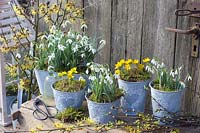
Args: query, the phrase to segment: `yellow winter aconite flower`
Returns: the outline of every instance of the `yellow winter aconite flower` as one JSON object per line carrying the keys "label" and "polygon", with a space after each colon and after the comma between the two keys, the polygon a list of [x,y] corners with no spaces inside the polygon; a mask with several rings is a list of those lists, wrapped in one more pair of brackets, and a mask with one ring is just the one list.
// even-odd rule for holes
{"label": "yellow winter aconite flower", "polygon": [[132,67],[128,64],[127,65],[126,63],[125,68],[128,72],[131,68]]}
{"label": "yellow winter aconite flower", "polygon": [[131,64],[132,63],[132,59],[128,59],[125,63],[127,64]]}
{"label": "yellow winter aconite flower", "polygon": [[139,70],[143,70],[144,66],[143,64],[138,64],[138,68]]}
{"label": "yellow winter aconite flower", "polygon": [[68,71],[67,75],[68,79],[70,79],[74,78],[73,73],[70,71]]}
{"label": "yellow winter aconite flower", "polygon": [[55,122],[54,125],[54,127],[59,128],[64,128],[64,124],[60,122]]}
{"label": "yellow winter aconite flower", "polygon": [[148,58],[144,58],[143,61],[145,63],[149,62],[151,60]]}
{"label": "yellow winter aconite flower", "polygon": [[118,68],[116,71],[115,69],[115,74],[120,75],[120,70]]}
{"label": "yellow winter aconite flower", "polygon": [[14,65],[10,66],[6,66],[6,69],[9,73],[11,77],[16,77],[17,75],[17,65]]}
{"label": "yellow winter aconite flower", "polygon": [[138,64],[139,62],[139,60],[135,60],[137,59],[133,60],[133,64]]}
{"label": "yellow winter aconite flower", "polygon": [[57,76],[62,77],[63,76],[62,72],[57,74],[59,75]]}
{"label": "yellow winter aconite flower", "polygon": [[68,72],[64,71],[62,72],[62,76],[64,76],[68,74],[66,73]]}
{"label": "yellow winter aconite flower", "polygon": [[77,67],[75,67],[70,70],[72,73],[79,73],[77,71]]}

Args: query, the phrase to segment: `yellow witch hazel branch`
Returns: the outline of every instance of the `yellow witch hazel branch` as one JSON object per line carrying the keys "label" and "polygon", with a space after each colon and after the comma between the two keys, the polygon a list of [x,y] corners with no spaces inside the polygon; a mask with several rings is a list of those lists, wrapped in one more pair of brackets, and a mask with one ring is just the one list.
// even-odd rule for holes
{"label": "yellow witch hazel branch", "polygon": [[144,58],[142,61],[142,63],[139,63],[139,60],[135,59],[127,59],[129,60],[122,59],[118,62],[115,65],[115,74],[117,78],[121,78],[123,80],[135,82],[140,81],[146,80],[150,78],[150,74],[145,69],[145,65],[150,62],[150,58]]}

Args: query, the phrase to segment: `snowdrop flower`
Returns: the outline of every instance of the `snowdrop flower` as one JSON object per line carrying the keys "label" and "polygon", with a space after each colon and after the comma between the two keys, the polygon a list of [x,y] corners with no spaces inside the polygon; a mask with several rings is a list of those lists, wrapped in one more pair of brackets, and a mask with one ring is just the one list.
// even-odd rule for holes
{"label": "snowdrop flower", "polygon": [[152,59],[151,62],[153,65],[157,65],[157,61],[154,59]]}
{"label": "snowdrop flower", "polygon": [[49,42],[51,43],[48,43],[48,48],[54,45],[52,44],[54,43]]}
{"label": "snowdrop flower", "polygon": [[55,58],[55,53],[53,53],[49,56],[48,57],[49,59],[48,60],[49,62],[53,59]]}
{"label": "snowdrop flower", "polygon": [[172,69],[170,72],[170,74],[174,79],[174,73]]}
{"label": "snowdrop flower", "polygon": [[67,20],[68,21],[65,21],[62,25],[63,28],[66,28],[68,24],[71,24],[71,22]]}
{"label": "snowdrop flower", "polygon": [[81,29],[87,29],[87,25],[86,24],[82,24],[81,27]]}
{"label": "snowdrop flower", "polygon": [[89,76],[89,79],[92,81],[96,80],[96,77],[94,76]]}
{"label": "snowdrop flower", "polygon": [[56,30],[56,26],[54,24],[50,29],[50,33],[51,33],[55,34]]}
{"label": "snowdrop flower", "polygon": [[21,54],[17,53],[16,56],[16,58],[20,59],[21,58]]}
{"label": "snowdrop flower", "polygon": [[187,80],[190,81],[188,80],[192,80],[192,78],[189,74]]}
{"label": "snowdrop flower", "polygon": [[74,42],[70,39],[67,39],[66,43],[72,44],[70,43]]}
{"label": "snowdrop flower", "polygon": [[59,50],[64,51],[66,47],[62,45],[59,44],[58,47]]}
{"label": "snowdrop flower", "polygon": [[107,81],[109,81],[110,84],[113,84],[113,79],[108,75],[106,75],[105,79],[106,77]]}
{"label": "snowdrop flower", "polygon": [[84,58],[85,56],[84,52],[82,55],[81,53],[81,57]]}
{"label": "snowdrop flower", "polygon": [[178,73],[178,71],[176,69],[174,73],[176,76]]}
{"label": "snowdrop flower", "polygon": [[160,66],[162,68],[166,67],[164,66],[166,65],[162,62]]}
{"label": "snowdrop flower", "polygon": [[87,74],[89,74],[89,70],[87,68],[86,73]]}

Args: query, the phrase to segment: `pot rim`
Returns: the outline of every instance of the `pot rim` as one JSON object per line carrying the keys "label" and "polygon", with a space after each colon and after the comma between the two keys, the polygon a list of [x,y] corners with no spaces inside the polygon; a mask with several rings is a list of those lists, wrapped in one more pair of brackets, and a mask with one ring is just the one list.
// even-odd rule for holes
{"label": "pot rim", "polygon": [[120,78],[117,79],[123,81],[121,82],[130,83],[139,84],[149,82],[151,81],[151,78],[150,78],[146,80],[141,81],[137,82],[139,81],[135,82],[132,82],[120,79]]}
{"label": "pot rim", "polygon": [[180,90],[170,91],[166,91],[155,89],[152,85],[152,84],[154,80],[153,80],[149,83],[149,87],[155,91],[162,93],[179,93],[185,90],[186,87],[184,87],[184,88]]}
{"label": "pot rim", "polygon": [[90,93],[86,93],[85,96],[86,100],[99,105],[106,105],[118,102],[119,100],[119,103],[122,96],[118,99],[112,102],[106,103],[101,103],[95,102],[93,101],[88,98],[88,95],[92,94]]}

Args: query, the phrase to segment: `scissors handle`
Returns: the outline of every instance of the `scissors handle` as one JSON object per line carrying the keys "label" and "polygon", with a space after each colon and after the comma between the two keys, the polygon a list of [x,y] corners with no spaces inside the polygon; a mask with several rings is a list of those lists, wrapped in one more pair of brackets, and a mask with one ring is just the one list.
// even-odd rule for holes
{"label": "scissors handle", "polygon": [[[56,116],[52,116],[48,109],[49,108],[54,108],[55,110],[55,107],[51,106],[47,106],[43,101],[38,98],[37,98],[33,104],[33,105],[35,109],[33,113],[33,115],[36,119],[41,120],[46,120],[48,118],[53,118]],[[45,106],[44,107],[45,111],[40,108],[39,109],[39,105]],[[37,114],[41,114],[45,117],[44,118],[38,117]],[[57,112],[57,109],[56,110]]]}

